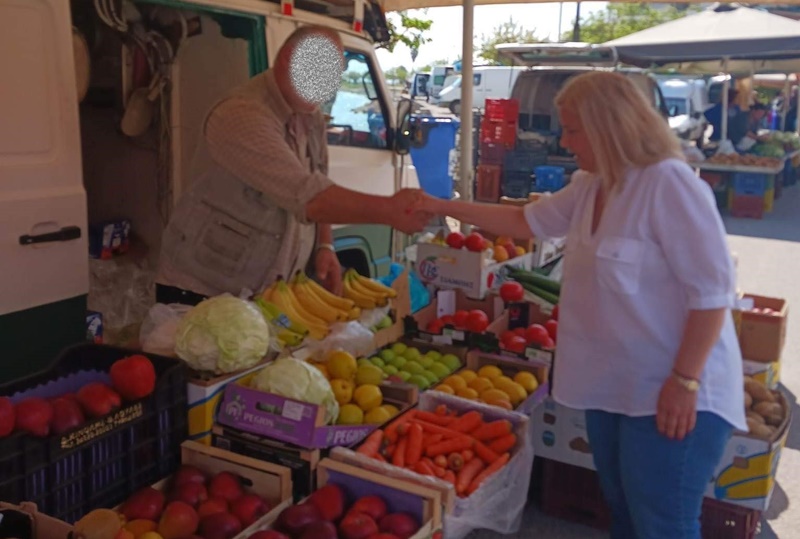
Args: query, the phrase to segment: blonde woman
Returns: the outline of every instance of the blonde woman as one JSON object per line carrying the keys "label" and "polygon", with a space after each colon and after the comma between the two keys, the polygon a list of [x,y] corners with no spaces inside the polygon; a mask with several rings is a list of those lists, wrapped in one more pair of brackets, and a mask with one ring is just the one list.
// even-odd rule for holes
{"label": "blonde woman", "polygon": [[734,271],[723,226],[710,189],[683,160],[678,140],[641,92],[625,76],[609,72],[592,72],[572,78],[555,98],[562,127],[561,144],[575,155],[579,168],[566,188],[551,196],[523,207],[469,203],[425,198],[423,209],[472,223],[500,235],[519,237],[529,232],[540,237],[567,237],[560,311],[558,352],[554,373],[553,399],[567,406],[586,410],[587,432],[601,483],[613,516],[612,539],[700,539],[699,520],[703,495],[733,429],[745,429],[742,360],[730,311],[734,298]]}

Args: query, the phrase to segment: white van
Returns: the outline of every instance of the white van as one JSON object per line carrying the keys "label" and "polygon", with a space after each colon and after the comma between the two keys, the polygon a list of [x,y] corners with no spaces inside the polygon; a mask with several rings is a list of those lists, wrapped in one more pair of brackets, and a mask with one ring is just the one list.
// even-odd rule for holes
{"label": "white van", "polygon": [[702,139],[708,124],[703,114],[710,105],[708,98],[708,90],[705,80],[699,79],[670,77],[672,78],[658,78],[658,83],[664,98],[665,104],[669,113],[669,121],[671,129],[681,138],[694,141]]}
{"label": "white van", "polygon": [[[346,48],[347,67],[338,96],[326,110],[329,116],[330,177],[343,186],[373,194],[391,195],[398,186],[419,187],[410,160],[397,157],[410,147],[405,129],[397,129],[396,111],[374,51],[374,42],[389,39],[382,13],[375,3],[366,3],[363,31],[341,2],[314,4],[318,9],[327,5],[336,16],[302,11],[289,4],[259,0],[177,0],[139,1],[0,0],[0,67],[4,72],[0,103],[0,335],[3,356],[2,383],[47,366],[60,349],[86,338],[87,307],[102,312],[107,327],[142,316],[153,300],[152,281],[162,233],[175,202],[191,180],[188,169],[207,109],[228,90],[267,68],[283,41],[298,25],[316,23],[338,30]],[[372,275],[385,275],[391,265],[393,234],[388,226],[338,226],[334,239],[343,264]],[[129,252],[112,260],[89,260],[90,224],[125,218],[131,222],[133,237]]]}
{"label": "white van", "polygon": [[449,64],[444,66],[433,66],[431,70],[431,78],[429,84],[429,91],[431,95],[435,95],[440,92],[446,85],[446,79],[455,73],[455,68]]}
{"label": "white van", "polygon": [[[484,109],[486,99],[508,99],[519,74],[527,69],[526,67],[487,66],[473,68],[473,108]],[[433,103],[448,108],[455,114],[460,114],[461,104],[461,78],[459,77],[449,86],[443,89],[438,95],[434,94]]]}

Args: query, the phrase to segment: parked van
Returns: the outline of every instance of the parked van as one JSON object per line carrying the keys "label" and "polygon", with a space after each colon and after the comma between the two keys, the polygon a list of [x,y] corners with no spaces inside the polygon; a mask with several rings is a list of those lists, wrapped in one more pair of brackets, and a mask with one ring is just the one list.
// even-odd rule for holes
{"label": "parked van", "polygon": [[[486,99],[507,99],[511,95],[511,91],[520,73],[527,69],[524,67],[487,66],[473,68],[473,108],[484,109]],[[434,94],[433,103],[448,108],[455,114],[460,114],[461,106],[461,78],[457,78],[450,86],[443,89],[438,95]]]}
{"label": "parked van", "polygon": [[681,78],[672,77],[666,78],[658,77],[658,83],[665,100],[665,104],[669,113],[669,122],[672,129],[679,137],[688,140],[702,142],[708,123],[703,113],[711,106],[708,100],[708,89],[704,79]]}
{"label": "parked van", "polygon": [[[398,118],[375,54],[374,44],[389,37],[379,6],[367,3],[362,29],[338,2],[329,6],[336,16],[293,9],[283,16],[280,3],[260,0],[162,0],[151,2],[98,0],[94,2],[59,0],[1,0],[0,5],[0,62],[5,72],[0,110],[0,254],[3,269],[0,281],[0,341],[3,355],[2,382],[46,366],[65,345],[86,339],[87,306],[104,314],[106,326],[134,315],[142,317],[153,300],[152,283],[162,233],[177,199],[193,179],[188,172],[203,120],[210,106],[230,89],[266,69],[289,34],[300,25],[315,23],[337,30],[343,39],[347,64],[340,91],[327,107],[330,178],[346,187],[373,194],[390,195],[400,186],[419,187],[409,159],[398,159],[410,146],[406,129],[397,129]],[[373,276],[387,274],[395,250],[390,226],[337,226],[334,241],[343,264]],[[128,252],[112,260],[89,260],[89,245],[109,240],[124,248],[125,226],[114,241],[94,226],[123,219],[130,223],[131,241]]]}
{"label": "parked van", "polygon": [[430,88],[429,88],[431,96],[433,96],[440,92],[446,85],[447,78],[455,73],[455,67],[448,65],[444,66],[433,66],[430,75],[431,75]]}

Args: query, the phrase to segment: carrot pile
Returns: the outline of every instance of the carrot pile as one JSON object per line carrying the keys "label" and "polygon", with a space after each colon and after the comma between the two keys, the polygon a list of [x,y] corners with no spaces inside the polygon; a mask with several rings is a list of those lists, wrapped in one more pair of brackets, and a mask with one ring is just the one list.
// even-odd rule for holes
{"label": "carrot pile", "polygon": [[504,419],[486,422],[478,411],[472,410],[459,415],[440,404],[434,412],[411,410],[382,430],[377,430],[370,434],[361,446],[357,449],[358,453],[452,483],[459,496],[466,497],[474,493],[488,477],[502,468],[510,459],[510,453],[517,441],[511,422]]}

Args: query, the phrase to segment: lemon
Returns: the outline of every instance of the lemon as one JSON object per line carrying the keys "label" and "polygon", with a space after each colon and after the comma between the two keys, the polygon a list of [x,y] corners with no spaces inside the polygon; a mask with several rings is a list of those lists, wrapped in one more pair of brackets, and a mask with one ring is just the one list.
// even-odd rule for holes
{"label": "lemon", "polygon": [[479,396],[478,392],[471,388],[464,388],[457,390],[456,394],[460,397],[471,400],[476,400]]}
{"label": "lemon", "polygon": [[487,378],[491,380],[503,376],[502,372],[497,366],[493,365],[485,365],[478,370],[477,375],[480,377]]}
{"label": "lemon", "polygon": [[458,391],[458,390],[467,388],[467,383],[463,377],[457,376],[448,376],[443,380],[443,384],[450,386],[453,390]]}
{"label": "lemon", "polygon": [[505,391],[499,389],[491,388],[493,389],[488,389],[480,393],[480,399],[488,404],[493,405],[499,401],[507,401],[510,403],[512,399],[510,397]]}
{"label": "lemon", "polygon": [[363,411],[368,412],[382,405],[383,396],[379,387],[372,384],[366,384],[356,388],[353,395],[353,398],[355,402]]}
{"label": "lemon", "polygon": [[527,393],[521,385],[509,379],[499,378],[495,380],[495,387],[507,393],[510,398],[512,404],[516,405],[527,398]]}
{"label": "lemon", "polygon": [[364,421],[364,413],[356,404],[346,404],[340,408],[337,424],[342,425],[361,425]]}
{"label": "lemon", "polygon": [[337,379],[333,379],[330,383],[336,400],[340,405],[344,405],[350,403],[353,397],[354,387],[353,383],[349,380]]}
{"label": "lemon", "polygon": [[537,378],[530,372],[521,371],[514,376],[514,381],[523,387],[528,394],[533,393],[538,388],[539,384]]}
{"label": "lemon", "polygon": [[456,377],[457,376],[461,378],[468,383],[478,377],[478,376],[474,371],[469,369],[465,369],[456,373]]}
{"label": "lemon", "polygon": [[365,415],[364,420],[364,424],[382,424],[386,422],[392,418],[392,414],[383,406],[380,406],[371,410]]}
{"label": "lemon", "polygon": [[479,394],[485,391],[494,387],[493,383],[487,378],[479,377],[473,380],[466,385],[479,393]]}
{"label": "lemon", "polygon": [[350,354],[344,351],[334,351],[328,356],[327,369],[331,377],[339,379],[350,380],[354,379],[358,366],[356,359]]}
{"label": "lemon", "polygon": [[325,377],[325,378],[330,380],[331,378],[327,368],[327,365],[323,363],[310,362],[311,366],[312,365],[320,371]]}
{"label": "lemon", "polygon": [[503,375],[502,375],[492,379],[493,386],[498,387],[509,383],[513,383],[513,381],[510,377]]}
{"label": "lemon", "polygon": [[393,417],[399,414],[399,410],[396,406],[389,404],[385,404],[380,407],[386,410],[390,413],[391,417]]}
{"label": "lemon", "polygon": [[434,388],[434,390],[452,395],[455,395],[455,390],[449,385],[442,383]]}

